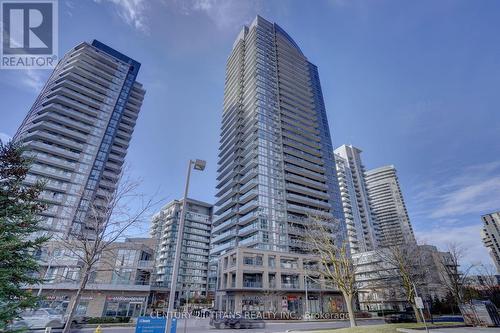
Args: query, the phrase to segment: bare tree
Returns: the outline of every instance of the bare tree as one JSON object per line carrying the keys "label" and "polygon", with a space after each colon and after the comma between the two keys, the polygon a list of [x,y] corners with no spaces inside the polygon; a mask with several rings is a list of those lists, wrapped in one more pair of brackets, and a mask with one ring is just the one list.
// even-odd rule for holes
{"label": "bare tree", "polygon": [[141,182],[127,178],[122,179],[115,191],[103,191],[91,202],[84,222],[78,230],[73,230],[58,241],[66,251],[79,261],[81,266],[76,294],[69,306],[66,322],[63,333],[68,333],[78,304],[90,278],[92,272],[96,271],[96,267],[103,256],[113,249],[113,244],[117,241],[126,238],[129,231],[135,231],[135,235],[141,231],[137,229],[145,222],[151,210],[155,205],[151,198],[145,199],[143,195],[136,193]]}
{"label": "bare tree", "polygon": [[489,264],[485,264],[481,263],[474,268],[477,272],[479,281],[474,287],[478,292],[480,297],[491,300],[494,303],[498,305],[500,302],[500,286],[498,282],[496,269],[493,265]]}
{"label": "bare tree", "polygon": [[353,304],[358,291],[358,287],[355,277],[355,267],[349,250],[349,246],[344,237],[340,237],[342,232],[339,221],[325,219],[321,217],[310,217],[307,224],[304,239],[311,252],[315,254],[319,257],[320,264],[313,269],[321,276],[325,277],[325,283],[331,282],[335,288],[340,289],[346,304],[349,316],[351,327],[356,327],[356,322]]}
{"label": "bare tree", "polygon": [[464,303],[464,287],[471,271],[475,265],[471,264],[463,264],[464,255],[465,253],[464,248],[453,242],[448,244],[446,253],[440,257],[440,268],[439,272],[443,285],[458,305]]}
{"label": "bare tree", "polygon": [[406,244],[402,245],[396,245],[382,248],[376,252],[380,258],[380,263],[385,266],[380,270],[384,272],[384,277],[387,278],[387,275],[391,275],[390,281],[398,283],[405,298],[407,303],[410,304],[416,316],[417,322],[422,322],[422,318],[415,302],[416,292],[416,288],[421,288],[426,286],[426,266],[424,256],[420,249],[417,245],[411,245]]}

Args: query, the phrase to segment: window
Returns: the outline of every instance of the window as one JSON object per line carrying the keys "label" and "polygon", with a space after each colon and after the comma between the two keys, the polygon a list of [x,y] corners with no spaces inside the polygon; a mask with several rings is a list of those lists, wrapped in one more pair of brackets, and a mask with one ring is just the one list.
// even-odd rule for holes
{"label": "window", "polygon": [[112,275],[112,283],[115,284],[128,284],[131,279],[132,271],[132,269],[121,269],[118,271],[114,271]]}
{"label": "window", "polygon": [[244,264],[245,265],[258,266],[262,266],[263,264],[262,256],[244,256],[243,260]]}
{"label": "window", "polygon": [[133,266],[135,261],[136,251],[136,250],[123,249],[119,249],[117,258],[116,262],[116,266]]}
{"label": "window", "polygon": [[268,266],[272,268],[275,268],[276,264],[275,261],[275,257],[273,256],[269,256],[268,259]]}
{"label": "window", "polygon": [[76,311],[76,315],[85,316],[86,314],[89,302],[87,301],[80,301],[77,307]]}
{"label": "window", "polygon": [[298,268],[298,264],[296,259],[282,259],[281,258],[280,263],[281,268],[290,269],[296,269]]}

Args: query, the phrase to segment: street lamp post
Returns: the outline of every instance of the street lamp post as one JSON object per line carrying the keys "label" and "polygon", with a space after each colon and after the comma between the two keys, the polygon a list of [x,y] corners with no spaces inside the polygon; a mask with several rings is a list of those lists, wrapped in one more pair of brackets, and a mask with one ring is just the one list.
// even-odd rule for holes
{"label": "street lamp post", "polygon": [[174,257],[173,267],[169,297],[168,307],[167,312],[167,323],[165,333],[170,333],[172,324],[174,305],[178,274],[181,254],[184,229],[187,200],[190,178],[192,167],[196,170],[202,171],[205,169],[206,163],[204,160],[189,160],[185,187],[182,206],[180,220],[179,224],[177,241],[176,246]]}
{"label": "street lamp post", "polygon": [[[427,333],[429,332],[425,318],[423,312],[421,308],[418,309],[421,315],[425,328],[425,329]],[[416,285],[412,282],[412,283],[414,290],[415,294],[415,298],[417,298],[419,297],[417,291]]]}
{"label": "street lamp post", "polygon": [[309,308],[308,295],[308,283],[307,279],[308,277],[306,273],[304,276],[305,295],[305,300],[306,312],[306,316],[309,312]]}

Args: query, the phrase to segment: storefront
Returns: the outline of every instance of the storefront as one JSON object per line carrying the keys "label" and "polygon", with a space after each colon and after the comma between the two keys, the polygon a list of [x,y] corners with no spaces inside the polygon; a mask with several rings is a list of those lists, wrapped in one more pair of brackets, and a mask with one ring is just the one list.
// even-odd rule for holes
{"label": "storefront", "polygon": [[46,308],[50,308],[61,311],[65,313],[68,306],[69,305],[70,297],[69,295],[44,295],[41,301],[40,302],[40,307]]}
{"label": "storefront", "polygon": [[242,298],[242,311],[252,311],[250,312],[259,311],[266,311],[266,305],[264,301],[261,296],[257,295],[254,295],[250,296],[244,295]]}
{"label": "storefront", "polygon": [[[71,299],[75,295],[59,294],[49,294],[43,296],[40,302],[40,307],[47,308],[51,308],[66,313]],[[85,295],[84,293],[81,297],[76,309],[75,315],[80,316],[86,316],[88,307],[94,300],[94,295]]]}
{"label": "storefront", "polygon": [[107,296],[106,299],[102,316],[107,317],[137,317],[143,314],[145,310],[146,301],[146,297],[136,296]]}

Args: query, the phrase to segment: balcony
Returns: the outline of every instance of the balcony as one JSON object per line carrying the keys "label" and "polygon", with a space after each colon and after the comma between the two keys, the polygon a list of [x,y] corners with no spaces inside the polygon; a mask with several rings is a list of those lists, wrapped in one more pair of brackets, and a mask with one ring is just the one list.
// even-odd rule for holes
{"label": "balcony", "polygon": [[290,154],[297,157],[298,158],[303,159],[309,162],[310,163],[317,164],[317,165],[322,167],[323,163],[322,159],[306,153],[301,150],[288,146],[284,146],[283,150],[284,152],[285,153]]}
{"label": "balcony", "polygon": [[300,289],[300,284],[298,283],[283,283],[282,281],[281,285],[281,289]]}
{"label": "balcony", "polygon": [[243,281],[243,287],[246,288],[262,288],[263,286],[262,282],[256,281]]}
{"label": "balcony", "polygon": [[237,213],[237,209],[233,208],[230,209],[219,215],[218,216],[216,221],[218,222],[220,221],[224,221],[228,219],[233,216],[233,215]]}
{"label": "balcony", "polygon": [[310,198],[306,196],[288,193],[286,197],[287,197],[287,200],[304,204],[311,206],[314,206],[325,209],[330,209],[330,207],[329,203],[324,201]]}
{"label": "balcony", "polygon": [[[250,189],[258,185],[258,180],[259,179],[255,178],[249,181],[242,186],[239,191],[240,193],[244,193]],[[252,176],[254,177],[257,175],[255,174]],[[247,178],[246,176],[245,178]]]}
{"label": "balcony", "polygon": [[304,228],[294,227],[290,227],[289,225],[288,229],[288,233],[298,235],[304,235],[306,231],[306,229]]}
{"label": "balcony", "polygon": [[253,235],[253,236],[240,240],[238,243],[239,246],[248,246],[252,245],[261,241],[261,234],[260,232],[258,233]]}
{"label": "balcony", "polygon": [[235,223],[235,219],[231,219],[213,227],[212,233],[216,233],[223,230],[224,229],[228,228],[230,226],[234,223]]}
{"label": "balcony", "polygon": [[238,233],[239,236],[243,236],[255,231],[259,230],[259,226],[256,224],[251,224],[239,230]]}
{"label": "balcony", "polygon": [[242,205],[243,204],[254,198],[258,195],[258,189],[254,189],[254,190],[249,191],[243,195],[241,197],[240,195],[239,201]]}
{"label": "balcony", "polygon": [[222,241],[237,235],[236,229],[235,231],[234,229],[225,232],[214,237],[212,240],[214,243]]}
{"label": "balcony", "polygon": [[186,215],[186,219],[188,219],[192,221],[208,223],[210,222],[210,220],[209,216],[206,215],[193,212],[187,212]]}
{"label": "balcony", "polygon": [[249,212],[253,209],[257,207],[258,206],[258,202],[257,200],[253,200],[240,207],[238,212],[243,215]]}
{"label": "balcony", "polygon": [[284,161],[290,163],[302,166],[310,169],[320,173],[324,173],[325,171],[324,167],[320,166],[320,165],[309,162],[291,155],[285,155],[284,157]]}
{"label": "balcony", "polygon": [[220,204],[216,206],[218,206],[218,207],[215,213],[215,214],[219,214],[224,212],[231,208],[231,207],[237,203],[237,199],[235,197],[231,197],[229,198]]}
{"label": "balcony", "polygon": [[244,225],[252,221],[257,218],[259,217],[258,212],[254,211],[252,212],[240,217],[238,220],[238,224],[240,225]]}
{"label": "balcony", "polygon": [[287,210],[303,214],[308,214],[312,216],[320,216],[326,218],[333,218],[333,216],[331,213],[317,209],[313,209],[302,206],[297,205],[288,203],[287,206]]}
{"label": "balcony", "polygon": [[236,244],[235,241],[231,241],[214,247],[210,250],[210,254],[218,254],[223,251],[227,249],[229,249],[235,247]]}
{"label": "balcony", "polygon": [[327,187],[325,183],[320,182],[304,177],[289,173],[285,173],[285,179],[289,181],[293,181],[295,183],[302,184],[300,185],[312,187],[316,189],[323,190],[327,191]]}
{"label": "balcony", "polygon": [[288,183],[287,181],[286,185],[286,189],[289,190],[301,193],[305,193],[305,194],[317,196],[317,197],[325,199],[329,199],[329,197],[327,193],[322,191],[315,190],[304,186],[293,183]]}

